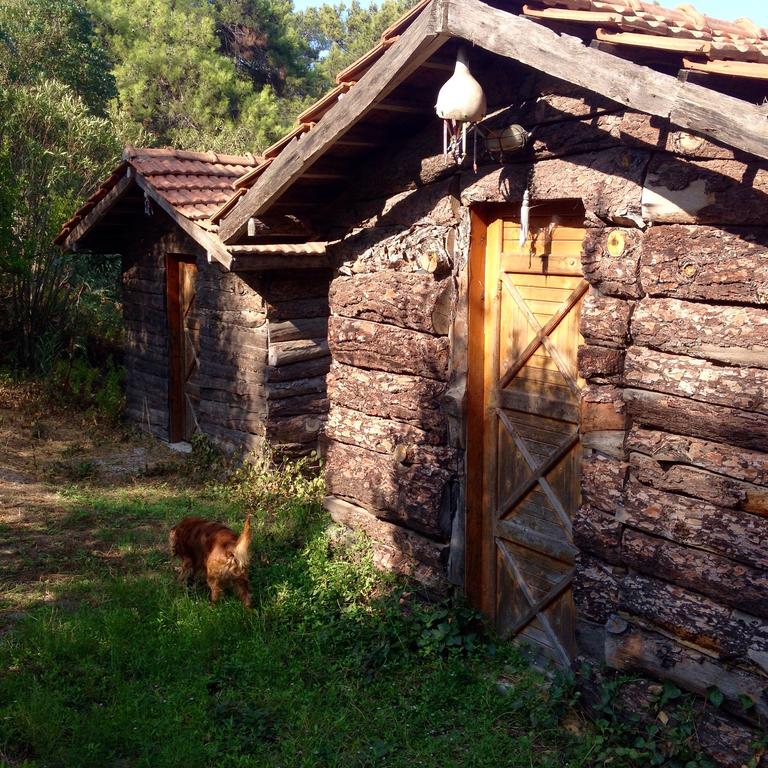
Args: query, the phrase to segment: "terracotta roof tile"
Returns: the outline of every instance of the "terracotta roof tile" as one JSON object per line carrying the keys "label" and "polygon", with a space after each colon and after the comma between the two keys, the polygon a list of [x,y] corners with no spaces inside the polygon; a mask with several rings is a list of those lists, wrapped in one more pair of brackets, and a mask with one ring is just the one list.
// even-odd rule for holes
{"label": "terracotta roof tile", "polygon": [[[707,16],[691,5],[683,5],[670,9],[636,0],[539,0],[523,7],[523,14],[544,22],[568,22],[594,25],[596,38],[622,46],[648,47],[673,54],[694,53],[708,60],[763,62],[768,60],[768,31],[748,19],[726,21]],[[745,74],[732,68],[723,74]]]}
{"label": "terracotta roof tile", "polygon": [[251,155],[236,155],[195,152],[162,148],[136,148],[128,146],[123,155],[123,161],[110,176],[88,199],[71,220],[65,223],[55,241],[61,244],[82,219],[124,176],[127,168],[132,168],[181,214],[194,221],[201,221],[207,219],[227,202],[235,191],[234,182],[251,171],[261,163],[261,158]]}

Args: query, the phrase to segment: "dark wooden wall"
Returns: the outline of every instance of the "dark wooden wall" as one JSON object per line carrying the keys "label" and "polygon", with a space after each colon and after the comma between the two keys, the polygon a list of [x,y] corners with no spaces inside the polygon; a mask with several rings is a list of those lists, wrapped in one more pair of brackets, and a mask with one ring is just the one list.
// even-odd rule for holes
{"label": "dark wooden wall", "polygon": [[324,380],[330,364],[327,342],[328,288],[330,277],[328,270],[308,270],[275,275],[251,273],[229,274],[207,261],[205,251],[158,212],[151,221],[141,221],[134,234],[124,242],[123,293],[126,336],[126,417],[160,439],[168,440],[168,334],[165,259],[167,252],[197,256],[197,287],[193,321],[199,328],[199,367],[192,384],[200,391],[197,419],[200,431],[226,450],[241,453],[260,452],[267,442],[279,456],[300,456],[316,450],[327,410]]}
{"label": "dark wooden wall", "polygon": [[169,376],[168,357],[168,324],[166,312],[166,282],[165,257],[167,252],[200,255],[200,248],[162,215],[156,214],[152,220],[139,222],[129,237],[124,235],[123,242],[115,244],[123,251],[122,291],[125,334],[126,402],[125,416],[140,428],[164,440],[168,439],[169,414],[168,409]]}

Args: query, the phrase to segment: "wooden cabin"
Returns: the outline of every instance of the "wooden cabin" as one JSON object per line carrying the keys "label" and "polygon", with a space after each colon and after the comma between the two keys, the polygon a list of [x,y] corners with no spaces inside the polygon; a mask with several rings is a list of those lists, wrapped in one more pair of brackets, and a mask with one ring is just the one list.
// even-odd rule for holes
{"label": "wooden cabin", "polygon": [[[233,195],[209,220],[217,287],[217,357],[206,363],[202,344],[200,401],[216,392],[200,429],[227,438],[252,397],[270,422],[272,380],[282,353],[271,359],[273,319],[293,334],[329,309],[327,347],[316,326],[298,346],[315,345],[317,370],[303,359],[294,401],[311,403],[322,429],[328,509],[335,520],[368,533],[381,566],[410,574],[435,590],[457,584],[506,637],[521,639],[564,666],[581,657],[673,682],[703,695],[717,687],[725,701],[700,724],[699,735],[709,754],[725,765],[747,763],[752,726],[768,714],[768,116],[768,32],[747,21],[721,22],[686,7],[671,11],[639,0],[539,0],[523,5],[513,0],[425,0],[384,33],[380,45],[339,75],[337,89],[301,115],[296,128],[239,178]],[[454,68],[458,46],[469,43],[470,68],[487,95],[488,116],[478,128],[478,166],[444,157],[434,99]],[[518,124],[531,134],[525,146],[503,152],[485,139]],[[161,259],[135,276],[142,286],[156,273],[158,323],[163,322]],[[528,235],[520,238],[524,191],[531,199]],[[248,308],[263,324],[234,321]],[[161,388],[160,355],[150,373]],[[314,259],[333,272],[306,271]],[[281,286],[280,300],[269,294],[270,280]],[[157,432],[166,412],[154,404]],[[259,358],[245,370],[231,365]],[[278,226],[290,220],[290,239]]]}
{"label": "wooden cabin", "polygon": [[[121,254],[125,335],[126,417],[137,426],[169,443],[188,442],[196,434],[204,435],[224,449],[241,453],[260,452],[267,443],[280,455],[299,456],[313,451],[327,411],[324,382],[330,361],[326,342],[329,276],[323,243],[290,244],[303,230],[285,216],[262,226],[259,246],[226,248],[217,237],[212,218],[234,195],[237,181],[260,163],[258,158],[162,149],[127,149],[121,164],[62,230],[57,240],[64,248]],[[234,257],[240,262],[238,274],[228,269]]]}

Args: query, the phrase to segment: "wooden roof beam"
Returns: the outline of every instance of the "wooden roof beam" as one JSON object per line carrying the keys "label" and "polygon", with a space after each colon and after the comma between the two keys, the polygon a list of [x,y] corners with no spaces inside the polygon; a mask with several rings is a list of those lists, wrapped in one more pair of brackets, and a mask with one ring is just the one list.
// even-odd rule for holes
{"label": "wooden roof beam", "polygon": [[466,39],[495,54],[513,59],[557,78],[592,91],[633,109],[667,119],[681,128],[699,133],[768,160],[768,117],[755,105],[641,66],[584,45],[577,38],[561,35],[535,21],[493,8],[478,0],[443,0],[446,12],[446,28],[449,34]]}
{"label": "wooden roof beam", "polygon": [[248,219],[263,212],[286,191],[288,187],[344,134],[364,117],[376,102],[386,97],[394,88],[411,74],[439,48],[447,38],[445,30],[444,0],[432,0],[402,35],[370,68],[344,98],[334,104],[319,123],[299,141],[295,139],[282,151],[235,208],[221,221],[219,235],[226,242],[231,242],[245,233]]}
{"label": "wooden roof beam", "polygon": [[112,207],[120,200],[133,181],[131,168],[126,168],[126,173],[107,193],[102,199],[97,202],[94,206],[66,236],[60,244],[66,249],[76,251],[80,240],[86,236]]}
{"label": "wooden roof beam", "polygon": [[136,183],[181,229],[206,250],[209,261],[216,260],[226,271],[230,269],[232,257],[218,238],[204,230],[192,221],[179,213],[142,175],[137,173],[134,177]]}

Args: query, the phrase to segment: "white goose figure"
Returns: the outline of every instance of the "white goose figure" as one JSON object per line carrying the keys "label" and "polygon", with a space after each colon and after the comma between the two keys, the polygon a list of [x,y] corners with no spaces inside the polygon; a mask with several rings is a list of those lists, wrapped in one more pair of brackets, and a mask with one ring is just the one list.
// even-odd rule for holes
{"label": "white goose figure", "polygon": [[[485,117],[487,107],[485,94],[480,84],[470,73],[466,48],[462,45],[458,51],[454,74],[440,89],[435,107],[438,116],[444,120],[444,153],[447,157],[449,149],[449,133],[452,139],[452,147],[457,163],[466,153],[466,137],[467,125],[477,123]],[[459,148],[459,135],[460,131],[462,135],[461,150]],[[475,137],[475,160],[476,158],[476,135]]]}

